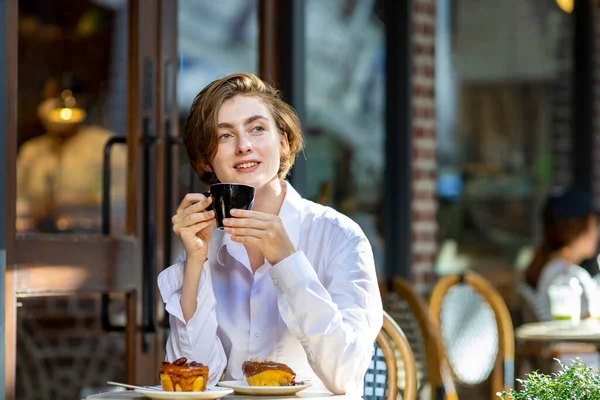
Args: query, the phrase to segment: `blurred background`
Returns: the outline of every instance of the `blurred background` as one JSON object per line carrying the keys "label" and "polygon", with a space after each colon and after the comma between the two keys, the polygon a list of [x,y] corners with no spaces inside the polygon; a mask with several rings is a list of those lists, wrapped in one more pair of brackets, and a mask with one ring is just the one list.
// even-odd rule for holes
{"label": "blurred background", "polygon": [[[17,57],[4,60],[15,74],[9,83],[18,95],[7,100],[16,110],[16,155],[5,153],[15,169],[15,190],[5,193],[15,225],[9,233],[14,247],[7,265],[14,277],[16,308],[5,308],[14,321],[16,349],[5,348],[16,361],[16,373],[6,384],[15,386],[16,399],[78,399],[103,387],[106,380],[152,381],[163,354],[167,325],[154,285],[157,274],[175,260],[180,250],[168,222],[183,195],[205,189],[191,171],[179,136],[195,95],[212,80],[240,71],[253,72],[276,85],[301,116],[306,145],[289,179],[304,197],[344,212],[360,224],[373,246],[380,283],[395,275],[407,278],[424,297],[440,275],[475,270],[490,280],[512,307],[514,286],[540,238],[539,206],[552,188],[574,183],[590,191],[600,205],[600,143],[599,84],[600,3],[594,0],[219,0],[8,0],[3,12],[9,22],[5,48],[15,43]],[[598,269],[595,258],[584,265],[594,275]]]}

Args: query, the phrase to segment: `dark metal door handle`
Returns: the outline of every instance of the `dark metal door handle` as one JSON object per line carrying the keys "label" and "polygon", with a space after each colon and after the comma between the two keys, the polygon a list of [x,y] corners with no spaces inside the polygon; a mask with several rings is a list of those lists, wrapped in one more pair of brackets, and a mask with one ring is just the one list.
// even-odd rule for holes
{"label": "dark metal door handle", "polygon": [[126,144],[127,142],[126,138],[113,136],[107,142],[104,148],[102,171],[103,176],[102,189],[101,218],[102,222],[102,235],[110,235],[111,209],[110,189],[111,183],[111,150],[115,144]]}
{"label": "dark metal door handle", "polygon": [[[142,276],[142,333],[154,333],[156,330],[154,319],[155,295],[155,283],[154,279],[155,273],[156,224],[154,212],[156,208],[155,195],[156,191],[154,183],[156,178],[156,154],[155,144],[159,141],[154,135],[154,128],[150,118],[144,118],[142,127],[143,149],[143,227]],[[149,348],[148,342],[145,337],[142,343],[142,350],[146,352]]]}
{"label": "dark metal door handle", "polygon": [[[115,144],[127,144],[126,138],[113,136],[107,142],[104,148],[103,156],[102,175],[103,176],[102,187],[101,219],[102,223],[101,227],[102,231],[102,235],[110,235],[111,221],[111,200],[110,196],[111,180],[111,150]],[[125,331],[125,326],[120,326],[114,325],[110,322],[109,311],[110,297],[108,293],[103,293],[101,297],[101,324],[103,329],[108,332],[121,332]]]}

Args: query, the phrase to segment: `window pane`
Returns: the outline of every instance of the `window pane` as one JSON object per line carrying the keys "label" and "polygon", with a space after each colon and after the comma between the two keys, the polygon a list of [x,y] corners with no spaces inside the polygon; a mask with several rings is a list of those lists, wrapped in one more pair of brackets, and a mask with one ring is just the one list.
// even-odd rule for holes
{"label": "window pane", "polygon": [[380,279],[384,268],[383,240],[380,217],[383,211],[384,163],[384,59],[385,55],[384,26],[375,9],[376,2],[367,0],[350,1],[338,0],[307,0],[306,5],[306,80],[305,87],[308,117],[305,125],[308,191],[305,196],[319,203],[332,206],[355,220],[362,228],[372,244]]}
{"label": "window pane", "polygon": [[[127,25],[127,7],[125,1],[97,1],[34,0],[19,2],[18,120],[17,199],[17,231],[22,232],[101,232],[101,214],[103,153],[106,142],[113,136],[124,136],[126,127]],[[112,152],[112,199],[113,233],[121,232],[125,206],[126,158],[126,146],[116,145]]]}
{"label": "window pane", "polygon": [[570,102],[572,91],[572,15],[564,13],[555,2],[538,2],[511,0],[488,0],[476,2],[449,2],[438,0],[438,17],[436,47],[436,87],[437,101],[439,178],[438,193],[440,199],[438,217],[440,240],[438,272],[447,273],[470,267],[476,269],[526,267],[540,232],[540,205],[552,186],[570,183],[571,175],[568,159],[570,132]]}
{"label": "window pane", "polygon": [[[257,1],[245,0],[187,0],[178,2],[178,43],[179,47],[178,100],[181,132],[183,132],[190,107],[195,97],[201,89],[214,80],[233,73],[244,72],[258,73],[258,46]],[[179,200],[183,199],[187,192],[202,192],[208,189],[199,180],[191,169],[185,149],[181,146],[179,154]],[[175,261],[182,249],[179,239],[173,234],[172,241],[171,263]]]}

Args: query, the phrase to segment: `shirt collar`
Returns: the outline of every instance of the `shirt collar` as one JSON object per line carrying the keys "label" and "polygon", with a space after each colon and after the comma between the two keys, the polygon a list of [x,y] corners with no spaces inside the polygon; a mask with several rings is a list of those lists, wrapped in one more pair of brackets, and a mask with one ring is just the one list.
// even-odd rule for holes
{"label": "shirt collar", "polygon": [[[278,215],[281,219],[285,229],[293,245],[297,250],[299,243],[301,218],[303,207],[303,200],[299,193],[295,190],[289,182],[283,181],[286,186],[286,194],[281,208]],[[231,255],[243,264],[248,262],[247,252],[241,250],[244,246],[232,241],[230,235],[218,230],[213,233],[213,238],[216,243],[220,243],[216,251],[217,260],[219,264],[224,265],[223,251],[228,250]]]}

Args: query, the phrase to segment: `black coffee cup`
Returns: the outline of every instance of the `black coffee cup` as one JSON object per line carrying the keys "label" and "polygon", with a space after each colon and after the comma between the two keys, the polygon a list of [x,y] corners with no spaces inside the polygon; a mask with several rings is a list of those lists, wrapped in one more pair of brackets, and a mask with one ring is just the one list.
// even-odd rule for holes
{"label": "black coffee cup", "polygon": [[218,183],[210,186],[210,191],[202,194],[212,197],[213,201],[207,210],[214,210],[218,229],[224,230],[223,219],[231,217],[231,209],[238,209],[251,210],[253,204],[255,191],[254,187],[248,185],[232,183]]}

